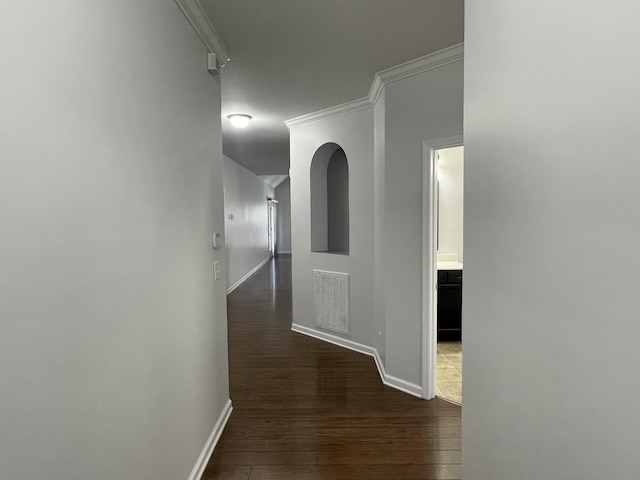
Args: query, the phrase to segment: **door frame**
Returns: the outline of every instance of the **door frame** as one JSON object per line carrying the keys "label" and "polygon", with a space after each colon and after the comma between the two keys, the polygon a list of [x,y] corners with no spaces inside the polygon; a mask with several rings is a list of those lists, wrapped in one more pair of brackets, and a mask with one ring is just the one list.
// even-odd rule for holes
{"label": "door frame", "polygon": [[454,136],[430,140],[422,142],[423,183],[422,194],[422,206],[423,210],[422,221],[422,312],[422,376],[423,398],[428,399],[434,398],[437,378],[437,252],[437,217],[436,213],[437,203],[437,163],[436,152],[441,149],[463,145],[463,135]]}

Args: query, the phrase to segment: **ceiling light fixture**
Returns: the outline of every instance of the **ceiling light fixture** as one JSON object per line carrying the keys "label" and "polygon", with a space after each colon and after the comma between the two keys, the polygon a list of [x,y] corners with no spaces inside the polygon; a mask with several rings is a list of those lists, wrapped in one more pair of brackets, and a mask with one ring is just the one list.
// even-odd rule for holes
{"label": "ceiling light fixture", "polygon": [[237,128],[242,129],[246,127],[252,118],[250,115],[242,114],[232,114],[228,116],[228,117],[231,122],[232,125]]}

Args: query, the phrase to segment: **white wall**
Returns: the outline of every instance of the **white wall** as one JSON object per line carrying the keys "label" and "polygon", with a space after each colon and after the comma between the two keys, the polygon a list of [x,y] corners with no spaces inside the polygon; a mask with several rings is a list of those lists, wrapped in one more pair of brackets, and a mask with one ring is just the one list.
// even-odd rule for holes
{"label": "white wall", "polygon": [[462,135],[463,61],[457,61],[386,85],[385,138],[385,229],[384,250],[386,345],[386,368],[388,373],[417,385],[421,385],[422,305],[422,225],[423,221],[422,194],[422,142]]}
{"label": "white wall", "polygon": [[[292,274],[293,286],[293,322],[315,330],[313,286],[313,269],[350,273],[351,311],[351,331],[350,340],[369,346],[374,345],[374,309],[372,300],[374,296],[374,240],[373,235],[374,211],[373,136],[373,107],[299,126],[291,129],[291,229],[292,253],[295,257]],[[318,148],[327,142],[334,142],[342,147],[346,155],[349,167],[350,247],[349,255],[311,252],[310,197],[310,167],[313,156]]]}
{"label": "white wall", "polygon": [[316,252],[328,252],[328,200],[327,177],[327,169],[329,160],[334,152],[338,148],[335,143],[327,143],[320,148],[315,152],[309,169],[310,181],[309,185],[310,205],[310,221],[311,235],[310,239],[311,243],[311,251]]}
{"label": "white wall", "polygon": [[253,173],[228,157],[224,155],[224,180],[225,220],[227,263],[227,289],[233,289],[259,266],[269,259],[268,234],[268,217],[267,198],[275,198],[274,189],[265,183]]}
{"label": "white wall", "polygon": [[636,60],[640,34],[640,3],[631,1],[576,3],[480,0],[466,4],[465,102],[465,287],[463,291],[464,353],[463,470],[465,480],[630,479],[640,478],[639,442],[640,351],[638,347],[640,299],[639,196],[640,165],[638,161],[640,64]]}
{"label": "white wall", "polygon": [[0,478],[104,479],[187,479],[229,396],[228,385],[225,285],[212,283],[212,262],[225,254],[210,247],[211,231],[224,228],[220,127],[220,84],[206,70],[206,50],[174,2],[61,0],[36,6],[18,2],[5,7],[0,17],[2,74],[0,131],[0,222],[3,231],[0,246],[0,426]]}
{"label": "white wall", "polygon": [[463,146],[438,150],[439,159],[437,165],[437,173],[439,189],[438,202],[438,234],[439,240],[438,253],[445,254],[456,254],[460,262],[463,262],[463,220],[464,216],[463,201],[464,169]]}
{"label": "white wall", "polygon": [[327,166],[326,177],[327,205],[327,239],[328,251],[332,252],[349,253],[349,171],[346,157],[342,150],[337,150],[331,157]]}
{"label": "white wall", "polygon": [[[462,135],[463,72],[460,47],[381,74],[381,78],[390,78],[370,108],[353,111],[357,102],[292,121],[291,150],[292,245],[295,257],[293,277],[293,304],[294,322],[312,328],[314,319],[312,269],[321,269],[352,273],[352,287],[356,285],[358,294],[351,303],[354,326],[350,339],[360,344],[364,351],[376,351],[382,362],[384,380],[390,384],[418,395],[422,393],[422,209],[422,142]],[[327,142],[335,142],[343,147],[349,159],[351,250],[349,257],[310,252],[309,216],[310,162],[317,148]]]}
{"label": "white wall", "polygon": [[288,177],[275,189],[275,197],[278,201],[278,252],[285,254],[291,253],[291,212],[290,189],[290,180]]}
{"label": "white wall", "polygon": [[373,231],[374,239],[374,282],[375,286],[374,309],[375,326],[374,333],[375,341],[374,345],[384,365],[386,361],[386,351],[385,288],[386,284],[385,273],[385,252],[384,248],[385,236],[385,149],[386,142],[385,135],[385,127],[386,123],[385,112],[386,94],[383,88],[374,106],[374,227]]}

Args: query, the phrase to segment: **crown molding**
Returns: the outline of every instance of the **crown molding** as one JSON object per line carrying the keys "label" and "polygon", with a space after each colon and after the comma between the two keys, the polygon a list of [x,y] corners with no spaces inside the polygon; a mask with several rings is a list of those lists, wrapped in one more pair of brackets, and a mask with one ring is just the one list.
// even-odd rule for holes
{"label": "crown molding", "polygon": [[460,43],[433,53],[378,72],[375,75],[367,97],[287,120],[285,122],[290,129],[334,117],[373,107],[377,103],[386,84],[392,83],[434,69],[459,61],[463,60],[464,50],[464,44]]}
{"label": "crown molding", "polygon": [[378,72],[376,74],[369,93],[369,99],[374,104],[377,102],[385,85],[406,78],[459,61],[463,60],[464,56],[464,44],[461,43],[433,53]]}
{"label": "crown molding", "polygon": [[384,83],[379,75],[378,76],[377,72],[371,85],[368,97],[370,102],[374,105],[377,103],[382,92],[384,87]]}
{"label": "crown molding", "polygon": [[215,30],[203,8],[199,0],[175,0],[175,2],[181,10],[187,19],[210,52],[216,54],[223,67],[230,59],[228,51],[219,35]]}
{"label": "crown molding", "polygon": [[463,44],[461,43],[430,54],[385,70],[380,71],[376,74],[384,84],[390,83],[434,69],[439,68],[448,64],[463,60],[463,52],[464,54]]}
{"label": "crown molding", "polygon": [[285,123],[290,129],[334,117],[363,110],[373,106],[368,97],[365,97],[357,100],[345,103],[298,117],[285,121]]}

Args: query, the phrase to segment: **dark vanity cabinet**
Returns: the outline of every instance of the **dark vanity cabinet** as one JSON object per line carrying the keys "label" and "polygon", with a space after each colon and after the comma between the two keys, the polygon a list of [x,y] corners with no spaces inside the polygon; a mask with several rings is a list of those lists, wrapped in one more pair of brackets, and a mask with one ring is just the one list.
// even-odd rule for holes
{"label": "dark vanity cabinet", "polygon": [[462,296],[462,270],[438,270],[438,277],[437,331],[438,341],[461,341],[461,318]]}

